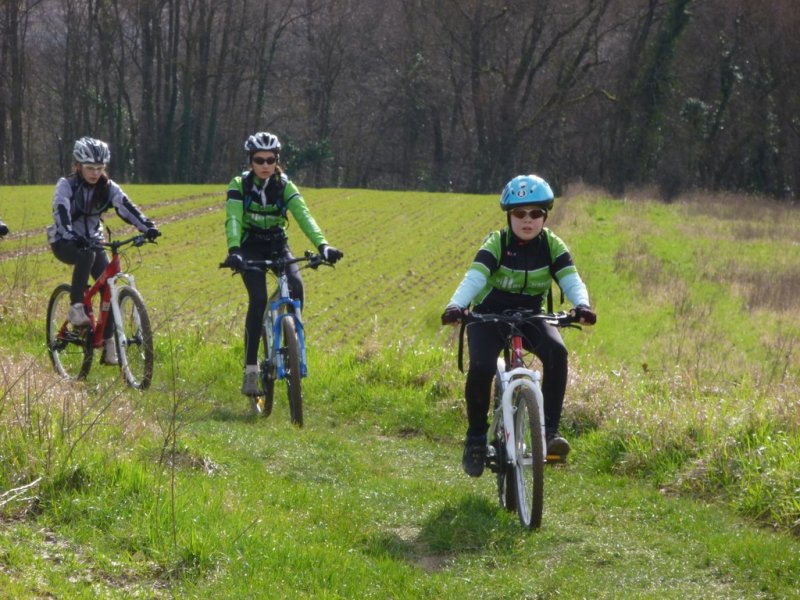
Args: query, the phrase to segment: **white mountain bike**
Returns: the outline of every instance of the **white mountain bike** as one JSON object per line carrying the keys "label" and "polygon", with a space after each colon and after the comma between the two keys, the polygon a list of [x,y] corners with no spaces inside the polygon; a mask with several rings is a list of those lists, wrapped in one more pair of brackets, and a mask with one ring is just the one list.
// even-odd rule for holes
{"label": "white mountain bike", "polygon": [[467,314],[463,319],[464,324],[489,322],[509,325],[502,357],[498,357],[493,396],[493,415],[487,438],[486,466],[496,474],[500,505],[510,511],[516,510],[521,524],[529,530],[541,527],[544,498],[544,467],[547,462],[564,462],[561,456],[547,456],[546,449],[543,396],[541,390],[541,373],[526,364],[521,327],[538,319],[557,327],[576,326],[577,319],[568,313],[542,314],[527,310],[516,310],[498,314]]}

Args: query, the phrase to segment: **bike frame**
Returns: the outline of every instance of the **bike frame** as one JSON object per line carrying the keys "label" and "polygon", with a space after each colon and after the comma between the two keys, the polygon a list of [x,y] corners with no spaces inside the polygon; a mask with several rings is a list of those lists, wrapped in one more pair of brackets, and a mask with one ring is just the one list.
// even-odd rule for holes
{"label": "bike frame", "polygon": [[[514,428],[514,419],[515,409],[512,403],[513,392],[519,387],[524,386],[531,390],[536,402],[540,418],[543,455],[543,461],[547,463],[546,444],[546,436],[544,414],[544,401],[541,389],[541,373],[537,370],[529,368],[525,363],[523,341],[521,334],[512,329],[509,341],[504,350],[504,356],[508,357],[513,367],[507,371],[505,357],[498,357],[497,364],[497,375],[500,381],[502,393],[500,406],[495,408],[489,432],[496,438],[501,422],[504,432],[504,438],[507,463],[513,465],[516,461],[516,442]],[[558,327],[570,326],[574,322],[572,316],[565,320],[566,312],[558,315],[541,315],[543,319]],[[484,322],[491,322],[493,318],[484,319],[477,319]],[[490,445],[488,452],[493,450]]]}
{"label": "bike frame", "polygon": [[[104,243],[103,247],[111,247],[112,255],[109,263],[99,278],[85,291],[83,301],[85,310],[90,320],[92,347],[101,348],[104,342],[104,332],[108,322],[109,314],[113,314],[116,333],[120,344],[127,346],[118,302],[119,292],[118,279],[124,279],[130,288],[135,289],[135,279],[133,275],[122,272],[119,254],[119,248],[130,240],[118,243]],[[92,300],[96,295],[100,295],[100,316],[96,320],[94,312]],[[127,368],[127,353],[120,358],[122,368]],[[60,333],[63,334],[69,324],[65,322]]]}

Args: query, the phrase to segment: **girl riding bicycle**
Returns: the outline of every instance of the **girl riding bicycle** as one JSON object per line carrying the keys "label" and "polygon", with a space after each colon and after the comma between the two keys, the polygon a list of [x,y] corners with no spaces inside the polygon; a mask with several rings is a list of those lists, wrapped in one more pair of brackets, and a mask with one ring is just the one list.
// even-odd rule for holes
{"label": "girl riding bicycle", "polygon": [[[71,324],[77,327],[90,325],[90,320],[84,309],[83,299],[90,275],[95,279],[102,275],[109,261],[104,249],[94,243],[103,241],[102,214],[113,207],[122,219],[142,232],[150,242],[161,235],[155,226],[124,193],[120,186],[106,175],[105,170],[110,158],[110,150],[105,142],[89,137],[82,137],[75,142],[73,150],[74,172],[69,176],[60,178],[56,184],[53,202],[54,223],[47,228],[48,241],[55,256],[65,264],[74,265],[70,294],[71,306],[68,317]],[[110,320],[104,334],[104,348],[102,362],[111,365],[119,364],[113,337],[113,324]]]}
{"label": "girl riding bicycle", "polygon": [[[574,307],[572,311],[583,324],[595,324],[596,316],[590,305],[588,292],[563,241],[544,225],[554,202],[554,195],[548,183],[536,175],[520,175],[509,181],[501,195],[500,206],[506,213],[508,228],[493,232],[488,235],[441,317],[443,324],[455,323],[461,320],[466,309],[472,304],[475,313],[496,313],[511,309],[532,309],[541,313],[543,301],[554,279]],[[463,469],[471,477],[479,477],[484,469],[491,388],[499,353],[503,346],[507,326],[491,323],[473,323],[468,326],[469,367],[465,384],[468,424],[463,456]],[[558,330],[545,322],[534,322],[523,328],[525,347],[540,359],[543,367],[542,390],[544,402],[547,454],[565,456],[570,450],[569,444],[558,431],[568,374],[568,353]]]}
{"label": "girl riding bicycle", "polygon": [[[343,253],[329,244],[310,212],[296,185],[287,177],[278,164],[281,147],[278,137],[268,132],[257,132],[246,139],[244,147],[248,154],[249,170],[233,178],[228,186],[226,206],[226,230],[228,253],[225,265],[241,271],[249,300],[245,324],[245,369],[241,393],[248,396],[258,395],[258,352],[261,328],[268,301],[266,281],[263,273],[243,270],[245,260],[267,260],[279,256],[292,258],[286,233],[288,223],[287,212],[291,214],[305,235],[327,262],[334,263],[343,257]],[[303,303],[303,284],[297,264],[289,266],[289,286],[292,297]]]}

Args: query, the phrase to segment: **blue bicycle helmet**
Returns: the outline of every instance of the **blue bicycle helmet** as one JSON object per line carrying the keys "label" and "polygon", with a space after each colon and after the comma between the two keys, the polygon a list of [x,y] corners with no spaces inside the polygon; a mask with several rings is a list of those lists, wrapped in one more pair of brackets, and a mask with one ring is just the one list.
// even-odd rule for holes
{"label": "blue bicycle helmet", "polygon": [[519,206],[528,205],[540,205],[548,210],[552,209],[554,202],[554,195],[548,183],[543,179],[535,174],[516,176],[507,183],[501,195],[500,204],[501,209],[507,211]]}

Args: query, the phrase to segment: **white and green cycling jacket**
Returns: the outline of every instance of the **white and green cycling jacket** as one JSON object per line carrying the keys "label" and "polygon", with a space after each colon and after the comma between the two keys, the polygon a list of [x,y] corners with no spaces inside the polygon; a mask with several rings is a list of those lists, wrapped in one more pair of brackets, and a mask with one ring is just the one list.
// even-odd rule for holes
{"label": "white and green cycling jacket", "polygon": [[588,292],[578,273],[566,244],[548,228],[544,228],[538,237],[528,242],[520,240],[508,229],[492,232],[486,237],[471,266],[465,275],[449,303],[464,309],[473,304],[477,312],[493,312],[523,307],[541,311],[543,300],[550,288],[552,281],[556,281],[572,305],[590,305]]}

